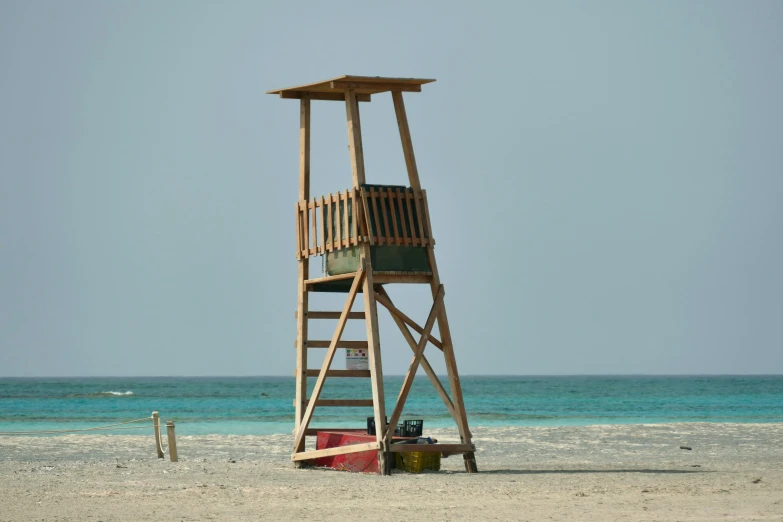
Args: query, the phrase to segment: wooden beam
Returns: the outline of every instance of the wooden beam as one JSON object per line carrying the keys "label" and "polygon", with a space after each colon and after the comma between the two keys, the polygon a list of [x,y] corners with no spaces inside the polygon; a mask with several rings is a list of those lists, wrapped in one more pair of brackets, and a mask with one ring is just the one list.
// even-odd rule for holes
{"label": "wooden beam", "polygon": [[413,242],[412,236],[408,232],[413,230],[413,224],[412,220],[408,221],[409,226],[406,226],[405,202],[407,190],[405,189],[395,190],[396,198],[398,205],[398,209],[400,216],[400,221],[402,237],[406,246],[411,246]]}
{"label": "wooden beam", "polygon": [[[307,319],[339,319],[341,314],[340,312],[332,311],[307,311]],[[348,319],[364,319],[364,312],[350,312],[348,315]],[[295,311],[295,317],[297,317],[297,313]]]}
{"label": "wooden beam", "polygon": [[476,447],[472,444],[406,444],[399,443],[389,445],[389,451],[395,453],[422,452],[436,452],[452,454],[455,453],[474,452]]}
{"label": "wooden beam", "polygon": [[[434,326],[443,301],[444,289],[441,284],[425,324],[424,329],[412,360],[404,380],[394,409],[389,422],[389,426],[396,426],[401,414],[423,354],[425,348],[427,344],[429,335]],[[391,439],[390,435],[386,438]],[[393,431],[393,427],[389,431]]]}
{"label": "wooden beam", "polygon": [[[368,341],[344,341],[342,340],[337,343],[337,348],[364,349],[368,348]],[[323,340],[306,340],[306,348],[329,348],[331,345],[331,341]]]}
{"label": "wooden beam", "polygon": [[320,432],[353,432],[361,434],[366,434],[366,428],[351,428],[339,427],[331,428],[327,427],[325,428],[308,428],[305,433],[306,436],[316,436]]}
{"label": "wooden beam", "polygon": [[345,92],[346,114],[348,131],[349,149],[351,162],[353,182],[353,188],[358,188],[365,183],[365,176],[363,150],[359,109],[356,99],[356,94],[354,90],[350,89]]}
{"label": "wooden beam", "polygon": [[[368,399],[355,400],[353,399],[320,399],[316,401],[316,407],[373,407],[373,399]],[[309,404],[310,400],[306,400],[304,404]]]}
{"label": "wooden beam", "polygon": [[305,284],[309,286],[312,285],[321,283],[330,282],[349,279],[354,279],[356,272],[351,272],[353,273],[349,273],[310,279],[305,280]]}
{"label": "wooden beam", "polygon": [[405,196],[406,204],[410,226],[410,230],[412,242],[414,246],[424,245],[423,244],[422,238],[417,237],[414,216],[412,210],[414,203],[411,202],[415,196],[413,192],[405,190]]}
{"label": "wooden beam", "polygon": [[426,232],[428,235],[428,244],[433,246],[435,245],[435,241],[431,225],[426,190],[421,190],[423,207],[424,215],[424,220],[426,227]]}
{"label": "wooden beam", "polygon": [[336,249],[342,249],[342,215],[343,215],[340,211],[340,194],[339,191],[336,195],[335,215],[336,235]]}
{"label": "wooden beam", "polygon": [[414,191],[414,205],[416,209],[417,218],[419,235],[421,239],[421,244],[424,246],[429,244],[429,237],[426,237],[424,230],[424,213],[422,209],[422,198],[421,191]]}
{"label": "wooden beam", "polygon": [[379,245],[385,244],[385,240],[382,234],[381,220],[381,216],[378,210],[378,199],[376,190],[373,186],[370,189],[370,200],[371,200],[373,216],[375,225],[375,232]]}
{"label": "wooden beam", "polygon": [[[402,244],[400,239],[400,235],[398,229],[398,224],[396,216],[395,205],[394,206],[395,194],[389,186],[386,191],[390,209],[391,213],[394,244],[398,246]],[[401,214],[401,219],[405,219],[402,216]]]}
{"label": "wooden beam", "polygon": [[[460,380],[457,368],[446,310],[444,304],[438,316],[438,327],[443,345],[443,350],[455,412],[455,417],[462,444],[472,444],[472,435],[468,426],[467,414],[465,409]],[[431,242],[426,248],[429,264],[432,271],[431,292],[434,298],[440,287],[440,280],[433,245]],[[465,468],[468,473],[477,473],[477,466],[473,452],[469,452],[464,455]]]}
{"label": "wooden beam", "polygon": [[403,95],[399,90],[393,90],[392,95],[404,156],[409,179],[410,186],[417,191],[421,189],[417,167],[406,113],[404,104]]}
{"label": "wooden beam", "polygon": [[327,223],[326,227],[327,233],[327,251],[331,253],[334,249],[334,238],[333,236],[335,232],[334,230],[333,211],[333,196],[330,192],[326,198],[327,212]]}
{"label": "wooden beam", "polygon": [[332,81],[330,85],[331,89],[338,90],[369,90],[377,92],[392,91],[421,92],[421,85],[412,85],[396,84],[374,82],[340,81]]}
{"label": "wooden beam", "polygon": [[309,255],[318,255],[318,235],[317,218],[316,199],[313,197],[311,205],[308,207],[312,209],[312,218],[311,222],[312,228],[312,248]]}
{"label": "wooden beam", "polygon": [[309,98],[302,98],[300,102],[300,140],[299,187],[299,201],[307,201],[310,197],[310,162],[311,118],[311,106]]}
{"label": "wooden beam", "polygon": [[[298,91],[280,91],[280,98],[287,99],[303,99],[306,97],[312,100],[327,101],[345,101],[345,93],[337,92],[326,93],[316,92],[305,93]],[[371,94],[357,94],[357,102],[371,102]]]}
{"label": "wooden beam", "polygon": [[351,225],[353,234],[351,240],[351,245],[355,246],[359,244],[359,238],[360,234],[358,225],[360,221],[360,216],[358,210],[358,190],[354,188],[349,191],[349,198],[351,202],[352,208],[352,213],[353,219]]}
{"label": "wooden beam", "polygon": [[420,274],[422,275],[408,274],[395,275],[387,274],[378,274],[374,276],[374,283],[377,284],[400,283],[407,284],[430,284],[432,279],[432,275]]}
{"label": "wooden beam", "polygon": [[327,231],[326,211],[327,209],[325,201],[324,196],[320,196],[318,207],[318,212],[320,216],[321,224],[321,229],[322,241],[319,248],[319,252],[322,256],[326,254],[327,238],[326,229]]}
{"label": "wooden beam", "polygon": [[[305,281],[309,276],[309,259],[301,256],[298,263],[297,333],[297,359],[296,382],[295,415],[295,426],[297,430],[300,426],[305,412],[304,401],[307,395],[307,379],[305,373],[308,366],[307,357],[307,349],[303,346],[308,334],[308,323],[307,318],[308,304],[308,294]],[[300,102],[300,153],[299,176],[299,200],[308,201],[310,193],[310,137],[311,133],[310,116],[310,98],[303,98]],[[305,446],[303,440],[294,444],[294,452],[303,451]],[[297,237],[301,243],[300,235],[299,225],[297,225]],[[297,206],[297,215],[301,212]]]}
{"label": "wooden beam", "polygon": [[[368,370],[327,370],[327,377],[348,378],[356,378],[365,377],[367,378],[371,377],[371,372]],[[305,374],[309,377],[316,377],[320,376],[321,370],[315,369],[308,369]]]}
{"label": "wooden beam", "polygon": [[[437,392],[457,424],[458,424],[458,418],[455,412],[454,406],[450,398],[448,393],[443,386],[435,372],[424,355],[422,357],[421,364]],[[398,316],[391,314],[393,319],[408,343],[411,350],[415,352],[417,344],[407,327]],[[390,298],[382,287],[376,292],[376,297],[383,296],[393,306]],[[377,300],[383,304],[382,300]],[[432,342],[432,336],[429,341]]]}
{"label": "wooden beam", "polygon": [[370,219],[370,208],[368,204],[366,190],[361,187],[360,191],[364,216],[365,226],[368,240],[370,245],[373,246],[374,244],[374,235],[372,229],[372,223]]}
{"label": "wooden beam", "polygon": [[[378,448],[383,448],[386,421],[378,321],[369,244],[362,242],[360,246],[360,259],[362,268],[365,272],[363,287],[363,294],[365,319],[368,343],[368,354],[371,377],[374,416],[376,424],[376,439]],[[348,89],[345,94],[346,100],[346,111],[350,156],[352,171],[353,189],[359,189],[365,182],[365,174],[359,106],[356,100],[356,92],[352,89]],[[386,475],[391,473],[390,460],[387,460],[387,453],[378,451],[379,474]]]}
{"label": "wooden beam", "polygon": [[317,450],[307,451],[293,454],[291,458],[292,461],[296,461],[314,459],[323,457],[339,455],[365,451],[377,450],[379,446],[378,442],[371,442],[369,443],[364,443]]}
{"label": "wooden beam", "polygon": [[[321,393],[325,380],[336,350],[336,346],[340,339],[347,322],[347,316],[353,304],[361,284],[365,279],[365,272],[362,266],[356,274],[344,306],[341,317],[338,322],[332,340],[331,345],[327,352],[321,369],[321,373],[316,382],[304,415],[296,431],[294,448],[300,448],[304,437],[304,433],[308,426],[312,418],[313,412]],[[301,375],[304,379],[304,370]]]}
{"label": "wooden beam", "polygon": [[386,245],[391,245],[391,237],[392,239],[389,223],[387,209],[385,202],[387,195],[383,189],[379,189],[379,203],[381,210],[383,225],[383,232],[384,241]]}
{"label": "wooden beam", "polygon": [[343,243],[341,246],[345,248],[349,248],[350,244],[350,229],[349,208],[349,204],[348,193],[347,189],[343,192],[342,198],[344,201],[343,211],[344,215],[344,221],[345,233],[343,237]]}
{"label": "wooden beam", "polygon": [[303,256],[307,258],[310,256],[309,216],[310,216],[306,201],[302,201],[299,205],[300,205],[300,210],[303,217],[302,223],[303,235]]}
{"label": "wooden beam", "polygon": [[301,235],[301,226],[299,205],[297,201],[295,208],[295,224],[296,230],[295,232],[297,249],[296,252],[296,257],[299,261],[302,257],[302,245],[303,241]]}
{"label": "wooden beam", "polygon": [[[384,290],[384,292],[378,291],[376,298],[379,303],[389,310],[392,316],[396,316],[404,323],[411,327],[415,331],[420,334],[424,332],[423,328],[393,305],[393,304]],[[427,337],[431,343],[442,351],[443,347],[442,343],[436,338],[432,336]]]}
{"label": "wooden beam", "polygon": [[[368,355],[370,370],[372,375],[371,380],[374,414],[376,426],[376,439],[381,449],[390,442],[386,427],[386,415],[384,397],[384,389],[377,310],[370,256],[370,246],[364,242],[361,246],[362,263],[368,267],[363,290],[367,337],[369,342]],[[391,474],[391,461],[387,453],[379,450],[379,473],[383,475]]]}

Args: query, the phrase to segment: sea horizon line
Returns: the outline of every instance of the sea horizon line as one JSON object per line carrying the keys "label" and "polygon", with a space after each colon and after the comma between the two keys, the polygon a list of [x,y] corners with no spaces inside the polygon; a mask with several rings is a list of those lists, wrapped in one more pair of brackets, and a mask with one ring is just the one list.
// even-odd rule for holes
{"label": "sea horizon line", "polygon": [[[486,377],[493,378],[514,377],[537,378],[551,377],[555,378],[568,377],[609,377],[613,378],[622,377],[782,377],[783,373],[626,373],[607,374],[597,373],[571,374],[551,374],[547,373],[535,374],[497,374],[488,373],[484,374],[461,374],[459,378],[474,377]],[[156,379],[175,378],[179,379],[192,378],[196,379],[219,378],[235,379],[264,378],[294,379],[296,376],[275,374],[268,375],[260,374],[249,374],[245,375],[46,375],[0,376],[0,379],[127,379]],[[384,377],[404,377],[404,374],[385,374]],[[436,375],[446,377],[445,373]]]}

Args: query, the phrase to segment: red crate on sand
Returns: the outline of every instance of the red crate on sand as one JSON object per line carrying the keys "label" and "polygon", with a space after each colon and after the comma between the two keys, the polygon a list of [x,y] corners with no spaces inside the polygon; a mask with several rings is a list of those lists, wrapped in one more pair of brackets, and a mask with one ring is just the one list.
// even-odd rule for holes
{"label": "red crate on sand", "polygon": [[[326,467],[345,471],[371,473],[378,473],[377,449],[359,452],[318,458],[309,461],[313,466]],[[367,434],[366,430],[343,430],[339,431],[317,431],[316,450],[377,441],[376,436]],[[409,437],[393,437],[393,440],[405,440]]]}

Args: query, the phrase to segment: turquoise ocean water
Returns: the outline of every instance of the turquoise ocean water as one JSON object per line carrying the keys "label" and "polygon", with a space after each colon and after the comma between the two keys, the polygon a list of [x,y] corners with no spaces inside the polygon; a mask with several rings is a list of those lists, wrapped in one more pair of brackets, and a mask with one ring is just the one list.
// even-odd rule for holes
{"label": "turquoise ocean water", "polygon": [[[632,376],[494,377],[464,376],[462,385],[471,426],[534,426],[684,422],[691,421],[752,423],[783,422],[783,376]],[[157,409],[162,419],[177,421],[177,432],[182,435],[213,434],[257,434],[290,433],[293,428],[294,379],[290,377],[187,378],[183,377],[140,378],[0,378],[0,432],[86,428],[144,417]],[[403,418],[425,419],[425,427],[448,427],[453,425],[448,413],[426,377],[422,375],[416,378]],[[371,408],[318,408],[313,427],[339,426],[362,427]],[[330,379],[321,398],[370,399],[371,395],[368,379]],[[402,377],[388,377],[385,381],[387,412],[391,410],[402,382]],[[103,433],[144,434],[139,429]]]}

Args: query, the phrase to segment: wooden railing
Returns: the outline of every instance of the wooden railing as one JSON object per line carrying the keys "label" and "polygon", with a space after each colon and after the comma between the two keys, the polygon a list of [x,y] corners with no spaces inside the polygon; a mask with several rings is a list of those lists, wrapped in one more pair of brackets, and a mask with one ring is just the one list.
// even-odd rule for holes
{"label": "wooden railing", "polygon": [[363,187],[315,198],[310,201],[300,200],[296,205],[296,233],[297,259],[320,255],[367,242],[371,245],[391,245],[425,247],[435,243],[431,233],[426,191],[415,191],[409,188],[391,188]]}

